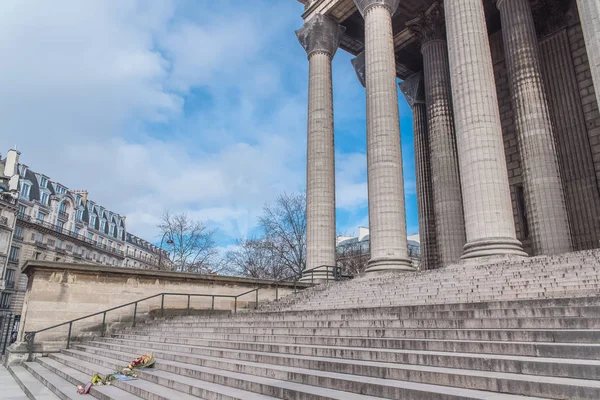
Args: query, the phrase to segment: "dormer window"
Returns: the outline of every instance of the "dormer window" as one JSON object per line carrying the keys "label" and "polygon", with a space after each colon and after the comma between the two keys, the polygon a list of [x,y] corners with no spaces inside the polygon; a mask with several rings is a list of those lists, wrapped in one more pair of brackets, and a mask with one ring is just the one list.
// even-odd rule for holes
{"label": "dormer window", "polygon": [[40,187],[43,188],[47,188],[47,182],[48,184],[47,178],[46,178],[42,176],[40,180]]}
{"label": "dormer window", "polygon": [[42,193],[41,200],[41,202],[42,204],[47,206],[49,203],[49,195],[46,193]]}
{"label": "dormer window", "polygon": [[91,215],[90,220],[90,225],[91,227],[95,227],[96,221],[96,217],[97,219],[96,215]]}
{"label": "dormer window", "polygon": [[106,225],[106,221],[102,220],[100,223],[100,230],[104,232],[105,230]]}
{"label": "dormer window", "polygon": [[29,200],[31,186],[30,184],[25,182],[21,182],[21,185],[20,196],[22,199]]}
{"label": "dormer window", "polygon": [[110,230],[109,232],[111,236],[114,236],[115,234],[115,225],[113,224],[110,225]]}

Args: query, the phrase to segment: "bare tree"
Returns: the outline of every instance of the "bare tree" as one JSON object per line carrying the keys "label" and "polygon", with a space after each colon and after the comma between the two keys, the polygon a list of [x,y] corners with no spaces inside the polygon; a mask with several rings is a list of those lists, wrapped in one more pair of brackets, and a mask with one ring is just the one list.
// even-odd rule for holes
{"label": "bare tree", "polygon": [[355,276],[364,272],[367,267],[367,265],[370,255],[368,247],[368,243],[360,242],[352,242],[345,244],[340,244],[336,250],[336,265],[342,268],[343,274]]}
{"label": "bare tree", "polygon": [[259,220],[259,225],[262,229],[264,233],[264,239],[272,245],[274,259],[282,266],[288,275],[292,273],[300,274],[306,265],[306,197],[304,193],[298,194],[288,194],[284,193],[277,198],[273,204],[267,204],[263,209],[263,213]]}
{"label": "bare tree", "polygon": [[272,243],[264,239],[251,239],[238,241],[236,250],[228,251],[225,257],[228,268],[228,273],[254,278],[271,279],[279,279],[284,278],[285,267],[280,264],[276,256],[276,251]]}
{"label": "bare tree", "polygon": [[188,217],[186,213],[174,214],[165,210],[158,225],[161,232],[161,236],[166,239],[162,246],[168,251],[171,256],[170,262],[161,262],[159,268],[174,271],[196,273],[215,273],[215,267],[217,264],[218,251],[214,236],[215,231],[207,228],[202,222],[193,220]]}

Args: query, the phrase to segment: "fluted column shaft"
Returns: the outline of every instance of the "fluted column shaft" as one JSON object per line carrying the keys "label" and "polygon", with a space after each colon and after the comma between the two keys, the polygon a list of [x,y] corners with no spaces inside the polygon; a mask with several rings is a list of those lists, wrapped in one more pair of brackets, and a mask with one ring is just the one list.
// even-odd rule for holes
{"label": "fluted column shaft", "polygon": [[456,136],[462,188],[467,243],[464,248],[463,258],[510,255],[525,256],[521,244],[516,238],[498,106],[493,69],[482,0],[446,1],[445,7],[448,47],[456,130]]}
{"label": "fluted column shaft", "polygon": [[458,261],[461,257],[466,240],[465,228],[459,170],[455,136],[447,47],[445,40],[435,39],[424,43],[421,50],[423,55],[425,92],[427,108],[432,179],[434,202],[437,244],[439,261],[442,267]]}
{"label": "fluted column shaft", "polygon": [[[343,31],[335,22],[322,15],[317,15],[297,32],[298,39],[308,53],[309,70],[307,146],[306,233],[306,269],[311,270],[318,267],[335,265],[336,234],[335,201],[334,132],[332,80],[332,59],[338,47],[338,41]],[[325,279],[333,272],[323,267],[323,271],[314,272],[303,277],[308,280]]]}
{"label": "fluted column shaft", "polygon": [[414,104],[412,108],[413,112],[413,124],[415,155],[416,185],[418,208],[419,228],[421,260],[421,270],[435,269],[439,266],[438,257],[438,245],[437,247],[435,216],[433,198],[433,191],[431,174],[430,153],[428,139],[427,109],[425,103],[420,102]]}
{"label": "fluted column shaft", "polygon": [[596,0],[577,0],[577,4],[579,11],[582,28],[583,32],[593,81],[598,104],[600,104],[600,1]]}
{"label": "fluted column shaft", "polygon": [[499,0],[497,4],[501,14],[502,30],[511,95],[515,118],[523,175],[526,205],[534,255],[563,253],[572,250],[569,225],[554,136],[548,104],[543,85],[536,32],[529,0]]}
{"label": "fluted column shaft", "polygon": [[371,258],[368,265],[367,272],[394,270],[415,270],[408,257],[406,230],[405,208],[399,121],[398,96],[396,81],[396,69],[391,16],[398,4],[391,6],[385,2],[356,0],[365,19],[365,46],[367,109],[367,144],[370,244]]}
{"label": "fluted column shaft", "polygon": [[335,177],[332,81],[331,56],[323,52],[314,52],[309,59],[309,95],[307,149],[307,270],[323,265],[335,266]]}

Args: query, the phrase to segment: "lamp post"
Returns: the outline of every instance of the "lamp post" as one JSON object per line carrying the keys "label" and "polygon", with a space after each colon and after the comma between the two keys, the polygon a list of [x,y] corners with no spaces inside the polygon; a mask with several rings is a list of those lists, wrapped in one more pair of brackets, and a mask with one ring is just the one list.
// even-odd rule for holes
{"label": "lamp post", "polygon": [[[159,269],[161,268],[162,256],[164,249],[163,251],[162,245],[163,247],[163,242],[168,232],[165,232],[163,235],[159,248],[159,256],[158,265]],[[171,239],[167,239],[167,244],[172,244],[175,242]]]}

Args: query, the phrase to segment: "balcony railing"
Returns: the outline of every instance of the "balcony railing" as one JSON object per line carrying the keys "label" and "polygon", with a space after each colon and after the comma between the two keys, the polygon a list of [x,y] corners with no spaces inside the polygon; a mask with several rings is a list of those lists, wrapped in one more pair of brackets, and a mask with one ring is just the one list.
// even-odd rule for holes
{"label": "balcony railing", "polygon": [[18,215],[18,219],[26,222],[41,226],[77,240],[88,244],[103,251],[112,253],[117,255],[123,257],[124,255],[123,251],[114,249],[106,245],[100,245],[95,241],[85,237],[85,236],[77,234],[71,231],[53,224],[33,218],[30,216],[20,213]]}
{"label": "balcony railing", "polygon": [[9,262],[18,263],[19,261],[19,257],[17,256],[9,256]]}
{"label": "balcony railing", "polygon": [[8,289],[14,289],[15,285],[15,281],[13,280],[5,280],[5,288]]}
{"label": "balcony railing", "polygon": [[70,218],[69,217],[69,213],[68,213],[64,211],[59,211],[58,214],[59,218],[66,219]]}

